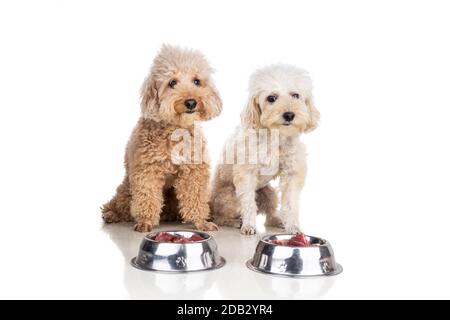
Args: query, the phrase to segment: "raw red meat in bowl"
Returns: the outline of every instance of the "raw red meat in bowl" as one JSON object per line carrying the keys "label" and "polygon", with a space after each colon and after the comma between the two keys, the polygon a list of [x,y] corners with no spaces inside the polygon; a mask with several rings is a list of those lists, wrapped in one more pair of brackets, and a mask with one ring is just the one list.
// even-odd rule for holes
{"label": "raw red meat in bowl", "polygon": [[309,241],[308,240],[303,233],[297,233],[297,234],[288,239],[279,239],[269,240],[269,242],[276,245],[285,246],[296,247],[296,246],[300,247],[304,247],[316,245],[318,244],[313,244]]}
{"label": "raw red meat in bowl", "polygon": [[169,233],[167,232],[160,232],[156,235],[152,239],[159,242],[180,243],[185,243],[196,242],[205,240],[204,238],[197,234],[193,234],[193,235],[189,237],[185,237],[181,235]]}

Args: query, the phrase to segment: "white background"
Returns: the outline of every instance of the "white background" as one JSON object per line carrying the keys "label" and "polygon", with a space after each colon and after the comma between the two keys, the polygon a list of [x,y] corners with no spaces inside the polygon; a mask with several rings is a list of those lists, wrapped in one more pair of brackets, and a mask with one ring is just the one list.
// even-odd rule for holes
{"label": "white background", "polygon": [[[450,298],[449,290],[450,160],[450,97],[449,1],[179,1],[0,1],[0,298],[328,298]],[[138,274],[127,263],[142,237],[127,226],[102,227],[99,208],[112,195],[124,172],[122,164],[124,147],[139,114],[139,88],[161,43],[177,44],[202,50],[217,71],[215,77],[224,102],[223,115],[203,125],[212,158],[217,159],[224,140],[238,122],[240,110],[245,105],[248,76],[256,68],[274,62],[292,63],[309,70],[313,79],[316,104],[322,115],[321,126],[303,139],[309,152],[309,173],[302,197],[301,222],[305,232],[329,239],[345,272],[326,285],[327,289],[319,293],[320,282],[277,282],[264,275],[247,281],[245,291],[238,283],[251,274],[243,265],[232,264],[199,280],[195,276],[183,278],[183,290],[171,290],[180,284],[168,278]],[[231,263],[237,251],[226,249],[226,236],[252,249],[256,240],[239,236],[237,230],[225,230],[218,238]],[[193,291],[198,281],[211,282],[208,290]]]}

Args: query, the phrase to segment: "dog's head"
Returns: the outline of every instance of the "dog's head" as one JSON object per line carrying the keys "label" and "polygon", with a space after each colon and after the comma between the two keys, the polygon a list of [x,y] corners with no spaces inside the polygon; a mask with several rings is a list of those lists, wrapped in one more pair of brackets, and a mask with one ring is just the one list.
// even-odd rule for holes
{"label": "dog's head", "polygon": [[317,127],[320,115],[313,102],[312,91],[312,82],[307,72],[294,66],[286,65],[273,65],[258,70],[251,76],[249,86],[249,98],[247,106],[241,115],[242,124],[244,128],[253,128],[278,129],[281,134],[290,136],[311,131]]}
{"label": "dog's head", "polygon": [[197,51],[190,50],[172,46],[164,45],[154,60],[150,73],[144,82],[141,91],[141,108],[143,117],[172,124],[182,127],[189,127],[196,121],[201,121],[208,120],[220,114],[222,107],[222,102],[211,76],[213,70],[208,63],[203,55]]}

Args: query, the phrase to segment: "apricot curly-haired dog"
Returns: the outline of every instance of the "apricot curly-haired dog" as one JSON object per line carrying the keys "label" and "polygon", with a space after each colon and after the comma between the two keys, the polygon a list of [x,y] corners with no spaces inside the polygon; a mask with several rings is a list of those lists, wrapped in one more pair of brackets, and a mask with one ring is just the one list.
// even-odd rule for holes
{"label": "apricot curly-haired dog", "polygon": [[[208,120],[220,114],[222,107],[222,103],[211,76],[213,70],[202,54],[196,51],[169,46],[163,46],[154,61],[149,74],[143,84],[141,91],[141,116],[133,132],[126,148],[125,161],[126,174],[114,197],[102,207],[103,219],[108,223],[127,221],[135,221],[135,231],[147,232],[160,223],[160,219],[171,220],[178,216],[184,223],[193,223],[196,228],[202,230],[213,230],[217,228],[215,224],[207,221],[209,217],[208,197],[209,165],[207,159],[194,163],[188,161],[180,163],[172,161],[172,151],[180,143],[172,138],[176,130],[182,128],[192,137],[194,136],[194,122]],[[205,152],[205,138],[200,136],[202,152]]]}
{"label": "apricot curly-haired dog", "polygon": [[[299,232],[299,196],[305,180],[306,170],[306,155],[304,146],[299,139],[299,135],[316,129],[319,119],[319,113],[313,104],[312,83],[306,71],[289,65],[273,65],[256,71],[251,77],[249,85],[249,96],[247,105],[241,115],[241,127],[236,130],[225,149],[224,154],[232,150],[237,150],[243,157],[243,161],[237,162],[235,156],[230,157],[233,162],[225,161],[217,167],[213,185],[211,205],[214,221],[220,225],[240,227],[243,234],[255,234],[257,213],[266,214],[266,224],[279,227],[284,227],[287,232]],[[279,176],[281,197],[281,208],[278,214],[278,196],[276,191],[270,186],[270,182]],[[253,151],[249,146],[249,133],[266,131],[267,135],[257,136]],[[265,148],[272,152],[266,157],[261,157]],[[252,162],[251,156],[257,156]]]}

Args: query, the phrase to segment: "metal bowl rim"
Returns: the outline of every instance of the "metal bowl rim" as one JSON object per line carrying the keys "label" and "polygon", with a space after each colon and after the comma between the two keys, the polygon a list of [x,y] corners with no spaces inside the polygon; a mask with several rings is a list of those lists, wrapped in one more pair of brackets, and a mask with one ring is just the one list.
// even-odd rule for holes
{"label": "metal bowl rim", "polygon": [[271,234],[265,235],[259,240],[262,242],[269,245],[274,246],[290,248],[301,248],[305,249],[310,248],[316,248],[325,246],[330,245],[328,241],[322,238],[308,235],[304,235],[310,238],[314,238],[319,240],[324,243],[322,243],[318,245],[306,246],[284,246],[272,243],[268,241],[268,238],[274,236],[281,236],[288,235],[295,236],[295,234],[289,233],[278,233],[274,234]]}
{"label": "metal bowl rim", "polygon": [[226,260],[222,257],[219,257],[220,260],[218,264],[212,267],[204,269],[192,270],[175,270],[173,271],[161,270],[150,268],[144,268],[137,264],[136,261],[138,257],[134,257],[130,262],[132,266],[139,270],[144,271],[148,271],[162,273],[167,274],[184,273],[188,273],[206,271],[210,271],[215,270],[221,268],[226,264]]}
{"label": "metal bowl rim", "polygon": [[268,274],[270,275],[277,276],[285,278],[311,278],[326,277],[335,276],[343,272],[343,268],[340,264],[336,263],[337,267],[335,271],[329,273],[313,275],[303,275],[287,274],[271,272],[265,271],[258,268],[253,265],[253,259],[249,259],[246,263],[247,268],[251,270],[252,271],[264,274]]}
{"label": "metal bowl rim", "polygon": [[[213,237],[207,233],[205,232],[195,230],[181,229],[178,229],[174,230],[167,230],[155,231],[148,234],[143,238],[153,243],[164,244],[185,245],[200,243],[202,243],[210,240],[214,238]],[[183,232],[188,232],[193,233],[200,234],[207,237],[202,240],[191,242],[183,242],[179,243],[169,242],[165,242],[157,241],[151,238],[162,232],[168,232],[172,233]]]}

